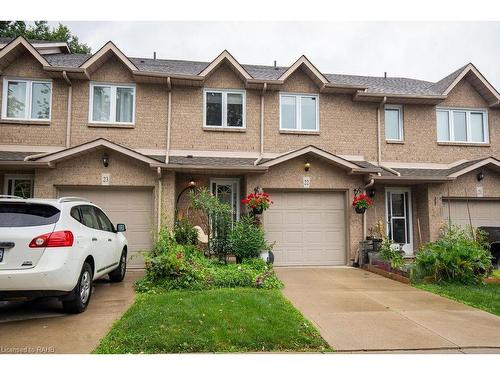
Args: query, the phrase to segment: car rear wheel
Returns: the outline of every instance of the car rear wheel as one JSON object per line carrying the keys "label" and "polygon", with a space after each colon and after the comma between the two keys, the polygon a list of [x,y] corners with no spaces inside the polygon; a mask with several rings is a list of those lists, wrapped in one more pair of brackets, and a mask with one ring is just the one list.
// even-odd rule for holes
{"label": "car rear wheel", "polygon": [[88,305],[91,298],[93,288],[92,283],[92,268],[89,263],[84,263],[77,285],[75,287],[62,302],[64,311],[66,312],[75,314],[84,312]]}
{"label": "car rear wheel", "polygon": [[122,282],[125,276],[126,272],[126,270],[127,254],[125,249],[124,248],[121,255],[119,264],[117,268],[109,273],[109,277],[112,282]]}

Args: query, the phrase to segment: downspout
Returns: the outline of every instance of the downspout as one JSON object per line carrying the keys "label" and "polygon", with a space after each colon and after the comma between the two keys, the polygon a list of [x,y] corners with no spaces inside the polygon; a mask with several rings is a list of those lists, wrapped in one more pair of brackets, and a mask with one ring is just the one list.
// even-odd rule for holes
{"label": "downspout", "polygon": [[[366,239],[367,235],[367,225],[366,210],[363,214],[363,241]],[[374,185],[375,181],[374,178],[371,178],[369,182],[364,186],[364,191],[366,195],[366,190]]]}
{"label": "downspout", "polygon": [[157,206],[157,233],[159,233],[161,228],[161,221],[162,193],[162,178],[161,167],[157,167],[158,185],[158,192],[157,197],[158,201]]}
{"label": "downspout", "polygon": [[264,152],[264,114],[265,98],[265,94],[267,90],[267,83],[264,83],[263,88],[261,94],[261,100],[260,111],[261,109],[260,118],[260,152],[259,156],[255,162],[254,161],[254,165],[256,165],[262,160]]}
{"label": "downspout", "polygon": [[384,96],[377,109],[377,158],[378,166],[381,166],[382,159],[381,152],[381,111],[382,109],[385,105],[387,100],[387,96]]}
{"label": "downspout", "polygon": [[172,91],[171,78],[167,77],[168,102],[167,121],[167,137],[166,154],[165,163],[168,164],[169,162],[170,147],[171,137],[171,115]]}
{"label": "downspout", "polygon": [[72,84],[68,76],[66,71],[63,71],[62,74],[64,79],[67,83],[69,87],[68,88],[68,97],[67,114],[66,135],[66,148],[69,148],[71,145],[71,123],[72,101]]}

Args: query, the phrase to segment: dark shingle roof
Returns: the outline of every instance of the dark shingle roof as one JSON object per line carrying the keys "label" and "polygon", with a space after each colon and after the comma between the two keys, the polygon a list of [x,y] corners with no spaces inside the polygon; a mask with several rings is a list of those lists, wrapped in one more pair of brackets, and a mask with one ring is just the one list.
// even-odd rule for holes
{"label": "dark shingle roof", "polygon": [[[464,162],[451,168],[429,169],[431,168],[392,168],[400,173],[402,177],[409,177],[424,178],[428,177],[432,178],[436,178],[440,177],[444,178],[452,174],[470,166],[485,159],[478,159]],[[382,174],[384,176],[395,176],[394,174],[386,170],[384,170]]]}
{"label": "dark shingle roof", "polygon": [[254,166],[255,158],[244,158],[222,157],[198,157],[176,156],[169,156],[169,164],[188,165],[213,166],[232,166],[236,167],[241,166]]}
{"label": "dark shingle roof", "polygon": [[[46,40],[40,40],[32,39],[28,39],[29,42],[33,44],[41,44],[60,43],[66,43],[66,41]],[[0,44],[6,44],[11,42],[11,41],[16,38],[6,37],[0,37]]]}
{"label": "dark shingle roof", "polygon": [[25,157],[31,155],[36,154],[32,152],[27,152],[7,151],[0,151],[0,161],[23,161]]}

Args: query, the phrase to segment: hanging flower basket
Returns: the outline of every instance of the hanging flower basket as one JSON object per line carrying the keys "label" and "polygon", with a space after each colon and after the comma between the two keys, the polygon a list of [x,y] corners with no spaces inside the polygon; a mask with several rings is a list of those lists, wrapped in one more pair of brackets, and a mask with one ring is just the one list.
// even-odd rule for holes
{"label": "hanging flower basket", "polygon": [[241,201],[254,216],[262,214],[266,210],[268,209],[273,202],[270,198],[269,194],[262,192],[257,193],[250,193],[246,198]]}
{"label": "hanging flower basket", "polygon": [[364,214],[367,208],[368,208],[373,205],[373,201],[364,193],[363,193],[359,195],[355,195],[352,204],[353,208],[354,207],[357,214]]}

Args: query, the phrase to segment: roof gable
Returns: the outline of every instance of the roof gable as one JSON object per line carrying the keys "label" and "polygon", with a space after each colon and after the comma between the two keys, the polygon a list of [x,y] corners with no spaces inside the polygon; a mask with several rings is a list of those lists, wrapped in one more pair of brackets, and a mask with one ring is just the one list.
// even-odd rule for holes
{"label": "roof gable", "polygon": [[132,62],[113,42],[109,41],[97,52],[88,59],[81,64],[80,68],[87,70],[90,73],[94,72],[112,56],[116,56],[129,70],[133,72],[138,71],[138,69]]}
{"label": "roof gable", "polygon": [[144,155],[127,147],[110,141],[103,138],[98,138],[98,139],[73,147],[51,153],[27,156],[25,160],[35,160],[39,162],[58,162],[75,157],[81,154],[101,148],[109,149],[143,162],[147,164],[157,164],[158,160],[152,158]]}
{"label": "roof gable", "polygon": [[488,166],[497,167],[500,171],[500,160],[493,157],[489,157],[484,159],[473,162],[468,162],[458,166],[451,169],[452,173],[448,175],[448,177],[455,178],[475,170],[482,167]]}
{"label": "roof gable", "polygon": [[226,62],[239,77],[244,80],[249,80],[253,78],[234,57],[225,49],[220,55],[215,58],[212,62],[201,71],[198,75],[206,78],[216,70],[220,66]]}
{"label": "roof gable", "polygon": [[30,53],[43,67],[49,67],[50,65],[44,57],[23,37],[19,36],[6,45],[3,49],[0,50],[0,73],[6,67],[12,63],[16,59],[26,51]]}
{"label": "roof gable", "polygon": [[320,87],[326,85],[328,82],[327,78],[303,55],[279,77],[279,80],[284,81],[290,77],[297,69],[303,69],[308,76]]}

